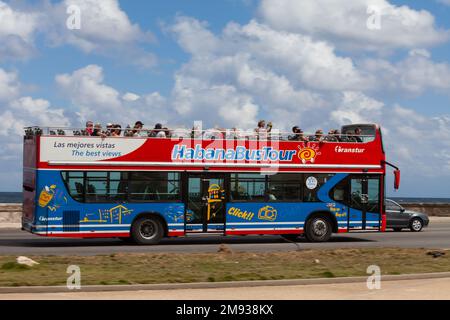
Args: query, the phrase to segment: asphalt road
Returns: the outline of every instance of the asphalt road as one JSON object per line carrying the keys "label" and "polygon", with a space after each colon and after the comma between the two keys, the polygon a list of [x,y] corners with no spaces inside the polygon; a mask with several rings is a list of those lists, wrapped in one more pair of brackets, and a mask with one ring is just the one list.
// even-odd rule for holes
{"label": "asphalt road", "polygon": [[271,251],[288,251],[297,249],[326,248],[363,248],[390,247],[450,249],[450,218],[438,218],[430,221],[430,226],[419,233],[414,233],[409,231],[377,233],[355,233],[334,235],[328,243],[309,243],[303,240],[295,244],[287,241],[278,236],[257,236],[223,237],[217,236],[178,238],[163,240],[160,245],[152,246],[141,246],[128,244],[116,239],[60,239],[40,237],[15,229],[0,229],[0,255],[30,255],[34,254],[55,255],[88,255],[120,253],[167,252],[217,252],[222,243],[227,244],[232,250],[239,251],[264,252]]}

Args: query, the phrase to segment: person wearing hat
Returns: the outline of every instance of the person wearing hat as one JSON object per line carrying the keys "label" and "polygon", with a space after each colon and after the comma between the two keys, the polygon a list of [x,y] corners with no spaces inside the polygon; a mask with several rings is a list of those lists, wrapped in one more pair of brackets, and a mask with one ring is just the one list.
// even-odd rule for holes
{"label": "person wearing hat", "polygon": [[111,123],[107,123],[106,128],[106,133],[105,131],[106,136],[111,136],[112,134],[113,128],[114,130],[114,125]]}
{"label": "person wearing hat", "polygon": [[164,138],[166,137],[166,133],[161,123],[156,123],[154,129],[150,132],[149,136],[151,137]]}
{"label": "person wearing hat", "polygon": [[141,121],[137,121],[134,126],[132,132],[132,136],[137,137],[146,136],[145,131],[144,133],[143,128],[144,124]]}

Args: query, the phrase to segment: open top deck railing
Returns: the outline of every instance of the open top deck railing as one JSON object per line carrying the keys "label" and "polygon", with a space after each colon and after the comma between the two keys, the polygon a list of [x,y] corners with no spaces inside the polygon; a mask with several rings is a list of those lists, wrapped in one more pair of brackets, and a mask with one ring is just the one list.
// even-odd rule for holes
{"label": "open top deck railing", "polygon": [[[324,133],[320,135],[313,133],[298,133],[281,131],[276,129],[269,131],[266,130],[258,132],[254,129],[247,130],[214,128],[214,129],[199,130],[183,128],[167,129],[136,129],[128,127],[124,128],[110,128],[102,129],[96,136],[104,138],[150,138],[159,139],[163,138],[178,139],[226,140],[227,139],[250,140],[269,140],[292,141],[314,141],[337,142],[372,142],[375,138],[375,132],[371,134],[339,133]],[[31,126],[24,128],[25,132],[25,138],[35,136],[66,136],[70,137],[85,136],[94,136],[91,134],[87,134],[86,128],[74,127],[49,127]],[[157,133],[164,132],[162,136]]]}

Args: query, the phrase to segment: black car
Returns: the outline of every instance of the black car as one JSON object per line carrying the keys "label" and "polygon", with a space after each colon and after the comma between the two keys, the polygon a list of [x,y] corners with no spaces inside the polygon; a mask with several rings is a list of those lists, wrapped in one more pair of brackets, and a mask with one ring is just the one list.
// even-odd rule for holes
{"label": "black car", "polygon": [[429,218],[426,214],[414,211],[407,210],[393,200],[387,199],[386,198],[385,203],[386,208],[387,228],[391,228],[395,231],[400,231],[405,228],[407,228],[414,232],[420,232],[424,227],[428,226],[429,222]]}

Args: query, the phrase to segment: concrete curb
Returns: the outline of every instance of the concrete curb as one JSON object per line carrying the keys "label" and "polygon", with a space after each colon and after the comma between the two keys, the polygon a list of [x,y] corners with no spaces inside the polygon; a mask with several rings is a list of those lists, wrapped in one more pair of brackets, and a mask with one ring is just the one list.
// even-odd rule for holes
{"label": "concrete curb", "polygon": [[[332,284],[359,283],[363,283],[367,281],[367,277],[363,276],[361,277],[325,278],[307,279],[273,280],[238,281],[222,282],[207,282],[187,283],[165,284],[148,284],[126,285],[94,285],[84,286],[79,290],[70,290],[63,286],[40,286],[18,287],[0,287],[0,294],[21,293],[56,293],[79,292],[101,292],[124,291],[157,290],[192,289],[227,288],[255,287],[266,286],[282,286],[305,285]],[[440,273],[411,274],[399,275],[383,275],[381,281],[417,280],[428,279],[450,278],[450,272],[444,272]]]}

